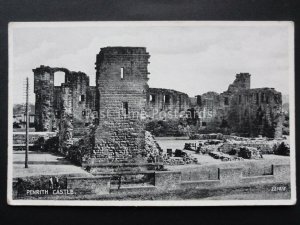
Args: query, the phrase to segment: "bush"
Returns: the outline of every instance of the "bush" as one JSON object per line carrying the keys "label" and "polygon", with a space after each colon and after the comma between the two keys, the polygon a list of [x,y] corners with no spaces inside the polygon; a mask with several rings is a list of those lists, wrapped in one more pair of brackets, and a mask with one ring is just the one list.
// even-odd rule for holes
{"label": "bush", "polygon": [[59,144],[59,137],[57,136],[53,137],[52,137],[45,141],[44,148],[45,151],[50,152],[58,152]]}
{"label": "bush", "polygon": [[59,188],[64,189],[68,188],[67,187],[67,180],[66,176],[54,176],[48,175],[50,176],[44,175],[46,176],[31,177],[19,178],[18,177],[17,182],[15,182],[13,186],[13,190],[17,193],[18,196],[21,196],[26,194],[26,190],[48,190],[50,189],[49,180],[51,176],[54,182],[55,177],[57,177],[58,178]]}
{"label": "bush", "polygon": [[284,114],[283,129],[283,135],[289,135],[290,131],[289,133],[289,116],[287,113],[285,116]]}
{"label": "bush", "polygon": [[166,120],[168,121],[162,120],[152,120],[146,124],[146,130],[150,132],[155,136],[177,136],[177,137],[186,135],[187,126],[184,125],[182,121],[178,120]]}
{"label": "bush", "polygon": [[290,148],[288,144],[284,142],[283,142],[277,147],[275,147],[274,154],[278,155],[289,156],[290,154]]}
{"label": "bush", "polygon": [[236,155],[238,152],[239,151],[235,148],[233,148],[227,153],[230,155]]}

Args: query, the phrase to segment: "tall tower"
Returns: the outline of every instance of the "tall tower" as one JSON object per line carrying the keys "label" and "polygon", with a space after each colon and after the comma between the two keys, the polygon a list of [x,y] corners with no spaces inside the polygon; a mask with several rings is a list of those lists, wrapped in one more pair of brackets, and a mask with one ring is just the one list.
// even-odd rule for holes
{"label": "tall tower", "polygon": [[239,88],[250,89],[250,81],[251,75],[248,73],[238,73],[240,74],[236,74],[236,82]]}
{"label": "tall tower", "polygon": [[238,73],[240,74],[236,74],[236,78],[233,83],[229,85],[228,90],[230,92],[237,92],[237,91],[250,89],[251,83],[251,75],[248,73]]}
{"label": "tall tower", "polygon": [[101,158],[107,158],[111,161],[119,161],[136,158],[139,155],[143,155],[144,143],[144,125],[140,114],[145,111],[146,105],[146,96],[148,88],[148,68],[147,70],[149,54],[144,47],[107,47],[102,49],[97,56],[96,65],[96,71],[97,107],[99,115],[99,124],[95,136],[95,141],[97,148],[97,155]]}
{"label": "tall tower", "polygon": [[34,74],[34,93],[36,94],[35,109],[35,125],[36,131],[52,131],[53,122],[54,114],[53,107],[54,85],[54,75],[52,72],[50,67],[41,66],[33,70]]}

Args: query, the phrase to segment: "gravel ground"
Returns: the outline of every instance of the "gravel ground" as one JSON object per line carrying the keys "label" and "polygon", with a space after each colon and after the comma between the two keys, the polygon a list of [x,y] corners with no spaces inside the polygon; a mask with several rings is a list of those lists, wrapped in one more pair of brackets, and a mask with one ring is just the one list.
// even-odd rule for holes
{"label": "gravel ground", "polygon": [[69,174],[87,176],[91,175],[85,171],[80,167],[72,164],[61,156],[49,153],[29,152],[28,158],[29,160],[28,167],[30,168],[25,169],[24,167],[25,151],[15,151],[13,154],[13,178],[22,177],[34,176],[43,175],[58,175]]}

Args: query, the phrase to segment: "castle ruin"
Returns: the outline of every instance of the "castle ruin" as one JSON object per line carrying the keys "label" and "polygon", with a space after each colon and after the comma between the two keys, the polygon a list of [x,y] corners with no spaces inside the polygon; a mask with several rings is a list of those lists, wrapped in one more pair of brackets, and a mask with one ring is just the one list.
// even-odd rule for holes
{"label": "castle ruin", "polygon": [[[233,83],[229,85],[228,89],[221,94],[210,92],[192,97],[184,93],[169,89],[151,88],[147,85],[149,72],[147,68],[150,56],[145,47],[107,47],[101,49],[96,59],[96,86],[89,86],[89,78],[84,72],[74,72],[64,68],[41,66],[33,70],[34,74],[34,92],[36,96],[35,109],[35,131],[58,131],[61,151],[67,155],[66,149],[85,136],[90,134],[89,141],[93,146],[93,154],[101,161],[109,160],[120,161],[145,156],[145,124],[150,120],[159,120],[158,113],[152,115],[148,112],[171,112],[175,111],[182,112],[185,117],[187,112],[192,112],[191,117],[195,122],[198,132],[212,131],[216,130],[248,136],[256,136],[261,135],[269,137],[280,137],[282,133],[282,100],[281,93],[271,88],[250,89],[250,74],[246,73],[237,74]],[[59,86],[54,86],[54,76],[55,72],[65,72],[65,81]],[[198,115],[201,112],[210,112],[209,116]],[[90,126],[93,126],[93,133],[91,134]]]}

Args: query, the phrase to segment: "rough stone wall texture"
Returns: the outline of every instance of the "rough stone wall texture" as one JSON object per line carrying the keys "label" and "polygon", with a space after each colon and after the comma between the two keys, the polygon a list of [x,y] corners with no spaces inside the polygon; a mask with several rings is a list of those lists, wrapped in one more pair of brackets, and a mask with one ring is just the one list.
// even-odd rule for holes
{"label": "rough stone wall texture", "polygon": [[236,78],[233,83],[229,85],[228,90],[220,94],[213,92],[208,92],[201,95],[196,96],[196,106],[194,106],[199,115],[201,122],[199,123],[200,127],[210,129],[215,128],[221,126],[224,119],[226,119],[230,109],[230,104],[233,98],[233,94],[242,90],[246,90],[250,88],[250,74],[246,73],[241,73],[236,75]]}
{"label": "rough stone wall texture", "polygon": [[245,89],[250,89],[250,79],[251,75],[248,73],[240,73],[236,75],[236,78],[232,84],[230,84],[227,91],[230,92],[234,92],[239,91]]}
{"label": "rough stone wall texture", "polygon": [[229,85],[228,90],[220,94],[213,92],[208,92],[193,99],[193,103],[192,107],[196,110],[199,115],[200,121],[198,125],[199,130],[234,132],[246,136],[254,136],[261,135],[269,137],[280,137],[282,134],[282,100],[281,93],[276,91],[272,88],[264,88],[250,89],[250,74],[246,73],[241,73],[236,75],[236,78],[233,83]]}
{"label": "rough stone wall texture", "polygon": [[111,177],[108,177],[103,176],[99,177],[76,177],[68,178],[67,181],[67,188],[76,191],[76,193],[90,194],[91,193],[99,195],[102,194],[109,194],[109,190],[110,182]]}
{"label": "rough stone wall texture", "polygon": [[258,89],[254,89],[244,90],[236,93],[233,97],[230,106],[230,112],[228,115],[228,123],[231,127],[231,129],[238,133],[247,134],[251,136],[256,136],[261,135],[269,137],[280,137],[282,134],[282,98],[280,93],[271,88],[262,88]]}
{"label": "rough stone wall texture", "polygon": [[[58,131],[59,135],[61,149],[71,145],[72,143],[73,136],[84,136],[85,126],[92,122],[93,118],[90,118],[91,112],[95,110],[95,93],[91,93],[96,87],[89,87],[89,77],[85,74],[81,72],[74,72],[64,68],[62,68],[41,66],[33,70],[34,74],[34,91],[36,95],[36,104],[35,102],[36,112],[35,123],[36,131]],[[62,86],[54,86],[55,72],[65,72],[65,82],[60,85]]]}
{"label": "rough stone wall texture", "polygon": [[87,102],[87,108],[91,110],[92,112],[97,111],[96,104],[96,87],[91,86],[87,88],[87,94],[86,92],[87,96],[86,100]]}
{"label": "rough stone wall texture", "polygon": [[87,108],[87,90],[89,86],[89,78],[86,74],[79,72],[77,73],[73,72],[69,74],[68,73],[66,78],[67,80],[67,84],[69,85],[71,92],[72,109],[73,119],[74,128],[84,126],[87,121],[85,120],[85,116],[84,112]]}
{"label": "rough stone wall texture", "polygon": [[67,149],[73,144],[73,133],[74,125],[73,127],[72,102],[71,88],[67,85],[63,85],[61,89],[60,98],[60,105],[59,118],[58,123],[59,121],[59,141],[60,151],[65,154],[67,153]]}
{"label": "rough stone wall texture", "polygon": [[145,134],[145,148],[147,156],[156,156],[160,155],[160,154],[162,151],[161,147],[159,145],[152,134],[150,132],[146,131]]}
{"label": "rough stone wall texture", "polygon": [[34,93],[36,94],[35,111],[36,116],[35,117],[35,125],[36,131],[52,131],[52,121],[54,117],[53,107],[54,85],[54,79],[53,75],[49,69],[49,67],[40,66],[42,67],[38,68],[37,68],[33,70],[34,74]]}
{"label": "rough stone wall texture", "polygon": [[95,134],[95,143],[97,147],[96,152],[97,157],[106,158],[113,161],[134,160],[145,155],[145,134],[144,123],[138,113],[145,111],[146,103],[146,95],[148,88],[147,82],[148,80],[148,71],[147,69],[149,56],[145,48],[131,47],[109,47],[103,48],[97,56],[96,69],[96,84],[99,95],[98,104],[99,120],[99,124]]}
{"label": "rough stone wall texture", "polygon": [[[221,97],[218,93],[214,92],[208,92],[202,95],[201,96],[201,105],[197,108],[196,108],[198,112],[198,116],[200,119],[200,128],[213,128],[218,126],[221,122],[221,118],[224,113],[223,110],[224,108],[222,104]],[[198,98],[198,103],[200,103],[200,101]]]}
{"label": "rough stone wall texture", "polygon": [[[101,49],[96,61],[96,87],[89,86],[89,77],[81,72],[75,72],[62,68],[41,66],[33,70],[34,74],[34,91],[36,95],[35,111],[35,125],[36,131],[59,131],[60,145],[64,149],[72,144],[75,139],[80,139],[88,133],[88,126],[92,124],[98,125],[93,135],[93,153],[99,160],[118,161],[134,159],[147,155],[145,148],[145,122],[147,117],[145,113],[152,119],[167,119],[170,112],[174,117],[174,112],[181,114],[181,112],[190,112],[196,123],[192,123],[198,132],[223,132],[228,133],[232,132],[252,136],[262,135],[269,137],[280,137],[282,132],[282,98],[280,93],[271,88],[250,89],[250,74],[246,73],[237,74],[236,78],[226,91],[220,94],[211,91],[190,99],[187,94],[170,89],[150,88],[147,83],[148,79],[148,64],[149,54],[144,47],[107,47]],[[65,72],[65,82],[58,86],[54,86],[54,72]]]}
{"label": "rough stone wall texture", "polygon": [[190,100],[188,95],[184,93],[177,91],[169,89],[155,88],[149,88],[147,95],[147,113],[150,118],[155,119],[173,119],[177,114],[177,116],[181,113],[185,113],[190,107]]}

